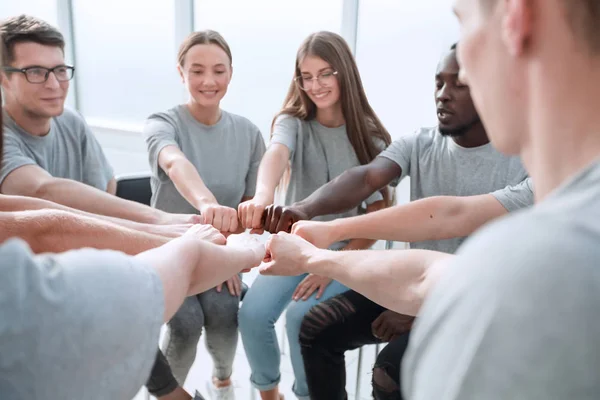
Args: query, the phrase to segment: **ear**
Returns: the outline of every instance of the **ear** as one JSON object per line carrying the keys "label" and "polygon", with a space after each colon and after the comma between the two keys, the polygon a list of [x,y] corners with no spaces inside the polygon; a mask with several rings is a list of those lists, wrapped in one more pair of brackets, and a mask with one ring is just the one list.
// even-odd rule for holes
{"label": "ear", "polygon": [[532,33],[533,18],[532,5],[532,0],[503,0],[504,4],[504,16],[502,22],[502,39],[508,50],[510,55],[515,56],[519,56],[523,54]]}
{"label": "ear", "polygon": [[177,70],[181,78],[183,83],[185,83],[185,79],[183,71],[183,68],[179,65],[177,65]]}

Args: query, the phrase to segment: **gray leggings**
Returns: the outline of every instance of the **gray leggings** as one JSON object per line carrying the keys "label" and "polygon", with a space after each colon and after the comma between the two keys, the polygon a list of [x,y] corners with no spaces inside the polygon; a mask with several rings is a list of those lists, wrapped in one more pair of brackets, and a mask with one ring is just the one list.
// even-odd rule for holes
{"label": "gray leggings", "polygon": [[163,396],[173,391],[177,387],[183,385],[196,356],[196,348],[201,335],[202,327],[206,332],[206,346],[213,360],[213,376],[220,380],[224,380],[230,377],[238,339],[238,328],[237,317],[239,306],[239,298],[231,295],[225,284],[220,294],[214,288],[196,296],[188,297],[168,324],[167,332],[161,347],[163,352],[159,351],[150,378],[147,383],[148,390],[155,397]]}

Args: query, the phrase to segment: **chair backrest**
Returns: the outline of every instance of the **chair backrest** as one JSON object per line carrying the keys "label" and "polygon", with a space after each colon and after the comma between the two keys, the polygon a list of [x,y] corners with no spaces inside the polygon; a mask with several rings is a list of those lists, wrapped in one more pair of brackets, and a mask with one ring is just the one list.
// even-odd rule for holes
{"label": "chair backrest", "polygon": [[151,197],[150,174],[146,173],[141,174],[135,174],[121,175],[116,177],[117,185],[116,195],[121,198],[133,201],[147,205],[150,205]]}

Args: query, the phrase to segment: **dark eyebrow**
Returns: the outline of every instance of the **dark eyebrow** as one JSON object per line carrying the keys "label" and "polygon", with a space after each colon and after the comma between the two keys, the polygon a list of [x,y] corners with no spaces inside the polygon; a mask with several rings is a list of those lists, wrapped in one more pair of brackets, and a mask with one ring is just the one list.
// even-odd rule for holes
{"label": "dark eyebrow", "polygon": [[59,64],[51,68],[50,66],[50,68],[38,65],[34,65],[26,66],[18,69],[26,69],[37,68],[50,69],[63,67],[67,67],[69,65],[63,64]]}

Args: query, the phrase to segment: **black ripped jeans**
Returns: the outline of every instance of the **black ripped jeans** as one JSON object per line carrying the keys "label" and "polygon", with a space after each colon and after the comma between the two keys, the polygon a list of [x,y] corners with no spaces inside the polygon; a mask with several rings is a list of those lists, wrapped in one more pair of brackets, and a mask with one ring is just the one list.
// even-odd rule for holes
{"label": "black ripped jeans", "polygon": [[[382,343],[372,332],[372,324],[386,309],[354,291],[348,291],[319,304],[312,308],[304,318],[299,336],[311,400],[347,400],[347,394],[345,390],[346,380],[345,362],[344,353],[348,350],[356,349],[364,345]],[[390,397],[386,391],[380,391],[376,384],[374,390],[375,399],[399,399],[402,397]]]}
{"label": "black ripped jeans", "polygon": [[378,355],[373,371],[373,397],[377,400],[402,400],[401,385],[401,369],[402,359],[409,344],[410,331],[392,340]]}

